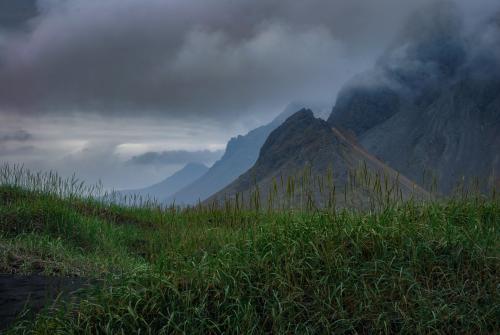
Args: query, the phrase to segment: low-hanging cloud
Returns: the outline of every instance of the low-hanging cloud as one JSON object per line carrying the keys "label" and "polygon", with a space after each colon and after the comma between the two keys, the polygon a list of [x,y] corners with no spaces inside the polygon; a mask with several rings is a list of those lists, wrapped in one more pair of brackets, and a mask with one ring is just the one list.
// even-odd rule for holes
{"label": "low-hanging cloud", "polygon": [[489,13],[471,18],[460,3],[445,0],[437,1],[414,12],[391,45],[378,60],[375,67],[369,71],[361,73],[349,81],[344,88],[344,93],[349,94],[352,88],[375,87],[397,91],[401,94],[417,99],[436,91],[448,84],[455,82],[459,78],[477,78],[498,81],[500,74],[500,3],[489,6]]}
{"label": "low-hanging cloud", "polygon": [[17,156],[21,155],[30,154],[35,150],[34,146],[30,142],[34,138],[32,134],[22,129],[15,130],[5,131],[0,131],[0,163],[3,159],[1,158],[8,156]]}
{"label": "low-hanging cloud", "polygon": [[0,41],[0,109],[25,113],[56,112],[139,113],[226,119],[241,117],[250,111],[259,114],[297,99],[332,101],[336,91],[348,77],[370,64],[373,55],[381,51],[407,15],[416,7],[432,0],[421,0],[402,5],[399,0],[364,1],[280,0],[231,1],[227,0],[151,0],[147,1],[125,0],[38,0],[40,15],[31,20],[31,32],[6,35]]}
{"label": "low-hanging cloud", "polygon": [[33,135],[26,131],[21,129],[12,131],[4,132],[0,132],[0,142],[25,142],[29,140],[33,139]]}
{"label": "low-hanging cloud", "polygon": [[[268,121],[292,101],[308,101],[332,106],[336,93],[353,75],[372,68],[377,58],[387,50],[394,52],[389,46],[416,9],[433,3],[456,4],[463,15],[460,31],[466,30],[473,43],[467,46],[466,65],[479,68],[470,72],[491,74],[493,69],[500,69],[499,25],[492,24],[474,35],[478,22],[487,21],[499,8],[499,0],[418,0],[414,1],[388,0],[367,1],[363,0],[256,0],[250,1],[212,0],[0,0],[0,134],[5,140],[0,145],[0,159],[28,163],[31,168],[55,169],[69,175],[76,171],[82,178],[92,181],[101,178],[111,187],[135,188],[161,180],[192,158],[173,159],[172,153],[161,156],[163,148],[192,151],[220,149],[230,137]],[[432,78],[436,64],[411,55],[412,49],[403,47],[391,56],[400,57],[395,74],[421,73],[423,78]],[[382,81],[395,81],[379,63],[377,76],[362,77],[364,84],[380,85]],[[143,164],[130,164],[129,157],[150,151]],[[409,25],[418,38],[427,31],[422,26]],[[34,138],[12,132],[17,127],[26,129]],[[431,18],[434,11],[428,9],[423,13]]]}
{"label": "low-hanging cloud", "polygon": [[173,150],[175,151],[149,152],[133,157],[129,160],[129,164],[144,165],[180,165],[190,163],[196,163],[211,164],[221,157],[224,152],[220,150],[216,151],[203,150],[197,151]]}

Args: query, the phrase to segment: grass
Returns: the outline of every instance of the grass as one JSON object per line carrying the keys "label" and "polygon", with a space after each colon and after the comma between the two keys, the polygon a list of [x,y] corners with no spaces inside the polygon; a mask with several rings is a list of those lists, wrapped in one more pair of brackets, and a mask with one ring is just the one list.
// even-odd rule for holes
{"label": "grass", "polygon": [[376,211],[360,212],[348,210],[325,211],[313,210],[260,211],[220,207],[183,209],[148,206],[118,206],[80,190],[82,197],[67,186],[63,192],[33,183],[20,182],[4,179],[0,188],[0,267],[3,272],[31,273],[42,272],[48,275],[74,275],[98,280],[99,284],[85,292],[78,303],[58,303],[33,319],[21,320],[8,331],[13,334],[86,334],[107,333],[130,334],[186,334],[339,333],[426,333],[445,334],[496,333],[500,327],[500,202],[495,196],[463,196],[424,203],[413,201],[393,203]]}

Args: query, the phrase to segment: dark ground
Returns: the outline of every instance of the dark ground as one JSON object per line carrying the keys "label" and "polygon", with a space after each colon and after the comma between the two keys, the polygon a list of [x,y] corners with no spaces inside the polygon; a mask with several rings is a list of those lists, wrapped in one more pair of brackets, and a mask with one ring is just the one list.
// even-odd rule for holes
{"label": "dark ground", "polygon": [[53,302],[60,294],[63,299],[67,299],[75,295],[76,290],[84,287],[85,281],[80,278],[58,277],[51,277],[39,275],[22,276],[9,274],[0,274],[0,333],[13,323],[21,314],[28,307],[30,316],[40,311],[46,306]]}

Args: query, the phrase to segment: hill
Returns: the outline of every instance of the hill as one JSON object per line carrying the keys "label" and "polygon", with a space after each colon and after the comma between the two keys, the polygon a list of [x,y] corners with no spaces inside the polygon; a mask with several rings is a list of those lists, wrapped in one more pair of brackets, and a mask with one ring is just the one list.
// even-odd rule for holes
{"label": "hill", "polygon": [[[81,188],[54,175],[31,174],[15,169],[0,169],[0,272],[0,291],[8,292],[0,309],[0,326],[5,334],[187,333],[192,334],[231,333],[235,330],[244,334],[335,333],[495,333],[499,326],[500,293],[498,289],[500,213],[499,197],[477,197],[473,194],[433,203],[401,202],[378,212],[340,211],[336,213],[303,209],[299,211],[251,211],[225,207],[200,207],[181,210],[174,208],[123,207],[94,199]],[[41,311],[37,305],[32,311],[37,314],[21,313],[27,289],[37,290],[30,295],[49,307]],[[306,112],[295,116],[308,119],[311,126],[317,123]],[[321,136],[327,136],[327,128],[323,127]],[[85,284],[83,290],[73,291]]]}

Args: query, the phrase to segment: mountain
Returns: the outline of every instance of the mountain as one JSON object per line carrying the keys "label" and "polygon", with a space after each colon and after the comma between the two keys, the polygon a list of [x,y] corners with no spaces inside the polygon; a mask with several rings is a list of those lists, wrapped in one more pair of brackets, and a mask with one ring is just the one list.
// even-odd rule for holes
{"label": "mountain", "polygon": [[430,176],[435,177],[440,191],[449,194],[463,177],[470,180],[476,177],[481,178],[484,189],[499,183],[498,175],[500,170],[500,27],[499,20],[492,20],[472,34],[466,32],[459,13],[447,2],[442,2],[424,15],[416,14],[393,46],[383,55],[372,71],[356,77],[342,89],[328,121],[331,125],[356,138],[362,147],[398,171],[422,184],[428,185]]}
{"label": "mountain", "polygon": [[[261,149],[258,159],[254,166],[225,188],[207,200],[207,203],[228,198],[234,199],[238,193],[247,198],[251,196],[253,190],[259,189],[260,201],[265,203],[273,191],[282,200],[291,179],[298,183],[297,188],[303,189],[307,188],[312,200],[318,205],[324,206],[328,199],[329,194],[321,190],[317,177],[326,177],[331,170],[337,195],[342,193],[349,181],[353,172],[363,166],[371,173],[381,175],[385,174],[407,193],[411,192],[414,185],[408,180],[400,176],[395,172],[357,146],[337,129],[333,128],[325,121],[315,118],[311,110],[302,109],[286,120],[282,125],[272,132]],[[361,185],[358,189],[353,191],[358,205],[362,205],[363,201],[367,199],[367,189]],[[298,192],[293,198],[293,204],[297,203],[306,194]],[[337,205],[346,205],[338,196]],[[277,188],[281,188],[281,192],[276,192]],[[304,183],[304,177],[309,181]]]}
{"label": "mountain", "polygon": [[[301,103],[292,103],[279,115],[270,123],[255,129],[243,136],[241,135],[230,140],[227,145],[226,150],[222,158],[213,165],[205,174],[189,185],[168,198],[167,202],[187,205],[196,203],[200,200],[204,200],[226,186],[252,167],[259,155],[259,151],[271,132],[284,122],[291,115],[305,105]],[[314,108],[320,112],[321,114],[321,107]]]}
{"label": "mountain", "polygon": [[199,163],[189,163],[183,168],[164,180],[156,184],[142,189],[119,191],[118,193],[122,196],[129,196],[138,195],[147,198],[153,198],[161,202],[165,202],[167,198],[197,179],[208,171],[208,167]]}

